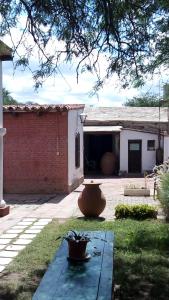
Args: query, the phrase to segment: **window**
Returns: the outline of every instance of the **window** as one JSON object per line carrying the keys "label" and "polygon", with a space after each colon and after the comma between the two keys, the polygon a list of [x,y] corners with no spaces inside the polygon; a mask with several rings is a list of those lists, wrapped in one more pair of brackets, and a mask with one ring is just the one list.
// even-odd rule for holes
{"label": "window", "polygon": [[140,144],[138,143],[130,143],[129,146],[129,150],[132,151],[140,151]]}
{"label": "window", "polygon": [[76,133],[75,140],[75,167],[78,168],[80,167],[80,133]]}
{"label": "window", "polygon": [[150,151],[154,151],[155,149],[155,140],[148,140],[147,143],[147,150]]}

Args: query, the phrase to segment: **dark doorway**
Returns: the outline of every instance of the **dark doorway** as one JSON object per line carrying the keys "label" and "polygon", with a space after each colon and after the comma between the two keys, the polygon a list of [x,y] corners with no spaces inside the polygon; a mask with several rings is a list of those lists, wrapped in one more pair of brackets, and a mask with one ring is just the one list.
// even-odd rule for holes
{"label": "dark doorway", "polygon": [[92,173],[97,174],[101,172],[100,166],[100,162],[102,157],[105,152],[112,152],[114,147],[113,144],[113,138],[112,134],[93,134],[95,133],[87,134],[88,133],[84,134],[84,170],[85,174],[88,174]]}
{"label": "dark doorway", "polygon": [[142,169],[142,162],[141,164],[142,158],[142,141],[140,140],[129,140],[128,143],[128,172],[131,173],[141,173]]}

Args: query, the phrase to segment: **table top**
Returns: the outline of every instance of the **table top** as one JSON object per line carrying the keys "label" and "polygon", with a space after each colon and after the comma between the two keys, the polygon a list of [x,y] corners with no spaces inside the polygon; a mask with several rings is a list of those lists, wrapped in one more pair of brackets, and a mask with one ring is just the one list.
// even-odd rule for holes
{"label": "table top", "polygon": [[114,233],[107,231],[90,231],[92,232],[87,232],[91,238],[91,242],[88,243],[87,248],[87,253],[91,255],[91,257],[87,262],[73,263],[67,260],[68,250],[67,241],[64,240],[56,253],[52,262],[49,266],[39,286],[34,295],[32,300],[72,300],[112,300],[113,268],[113,249]]}

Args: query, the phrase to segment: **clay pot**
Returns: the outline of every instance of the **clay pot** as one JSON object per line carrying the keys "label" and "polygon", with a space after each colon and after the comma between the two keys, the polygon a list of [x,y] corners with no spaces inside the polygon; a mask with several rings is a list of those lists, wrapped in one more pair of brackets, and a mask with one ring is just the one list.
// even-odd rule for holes
{"label": "clay pot", "polygon": [[97,183],[92,182],[88,183],[84,183],[83,185],[85,186],[84,190],[80,193],[78,200],[78,205],[81,212],[87,217],[97,217],[101,214],[105,207],[106,203],[105,197],[104,196],[99,187],[99,185],[102,183]]}
{"label": "clay pot", "polygon": [[103,174],[106,175],[110,175],[115,171],[115,167],[116,159],[114,154],[110,152],[107,152],[102,156],[100,166]]}
{"label": "clay pot", "polygon": [[86,249],[88,241],[80,241],[76,242],[78,241],[69,240],[68,242],[69,258],[73,260],[81,260],[85,259],[86,255]]}

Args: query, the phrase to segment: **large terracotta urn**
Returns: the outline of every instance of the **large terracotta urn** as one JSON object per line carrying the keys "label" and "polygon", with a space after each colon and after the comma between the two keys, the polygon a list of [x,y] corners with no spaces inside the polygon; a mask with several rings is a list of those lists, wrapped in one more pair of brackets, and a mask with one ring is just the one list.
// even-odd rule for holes
{"label": "large terracotta urn", "polygon": [[114,170],[115,172],[115,167],[116,159],[115,154],[111,152],[108,152],[104,153],[104,154],[101,159],[100,166],[103,174],[105,175],[109,175],[113,174]]}
{"label": "large terracotta urn", "polygon": [[102,192],[99,187],[101,183],[96,183],[92,181],[82,184],[86,187],[84,189],[80,194],[78,200],[78,205],[81,212],[87,217],[98,217],[103,211],[106,205],[106,201],[104,196]]}

